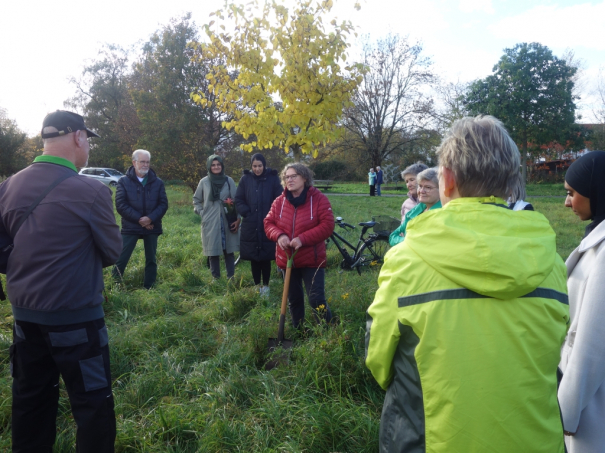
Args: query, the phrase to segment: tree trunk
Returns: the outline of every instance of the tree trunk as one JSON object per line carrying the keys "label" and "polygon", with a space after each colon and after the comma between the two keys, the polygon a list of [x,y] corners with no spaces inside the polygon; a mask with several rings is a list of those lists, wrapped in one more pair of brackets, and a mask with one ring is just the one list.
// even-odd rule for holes
{"label": "tree trunk", "polygon": [[295,162],[300,162],[302,157],[302,153],[300,145],[296,144],[295,144],[291,146],[291,148]]}

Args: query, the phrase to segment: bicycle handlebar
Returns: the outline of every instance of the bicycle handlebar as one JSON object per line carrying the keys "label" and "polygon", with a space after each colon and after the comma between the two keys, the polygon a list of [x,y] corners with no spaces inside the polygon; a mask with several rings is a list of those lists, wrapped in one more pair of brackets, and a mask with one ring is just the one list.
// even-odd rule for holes
{"label": "bicycle handlebar", "polygon": [[336,220],[336,225],[344,229],[348,228],[355,229],[355,226],[354,226],[342,221],[343,220]]}

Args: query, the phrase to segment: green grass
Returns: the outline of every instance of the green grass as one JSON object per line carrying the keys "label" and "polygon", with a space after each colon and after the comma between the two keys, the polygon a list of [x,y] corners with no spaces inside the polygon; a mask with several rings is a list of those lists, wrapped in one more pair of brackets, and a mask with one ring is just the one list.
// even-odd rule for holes
{"label": "green grass", "polygon": [[[157,287],[149,292],[142,289],[144,260],[143,247],[139,244],[126,270],[124,283],[116,285],[111,282],[109,270],[104,270],[109,300],[105,307],[109,333],[118,430],[117,452],[374,452],[378,450],[379,419],[384,395],[363,364],[365,312],[377,287],[378,268],[369,268],[359,277],[356,272],[339,272],[339,258],[332,245],[326,277],[326,295],[334,312],[341,320],[337,327],[316,326],[308,339],[299,340],[288,324],[285,337],[297,339],[288,365],[265,372],[267,338],[276,336],[282,284],[275,271],[272,277],[270,299],[260,299],[253,286],[248,262],[236,267],[235,284],[228,284],[224,279],[213,281],[201,252],[200,223],[191,206],[191,193],[186,187],[168,187],[170,207],[158,246],[159,279]],[[10,402],[11,398],[8,356],[12,324],[10,305],[3,301],[0,309],[0,452],[10,449]],[[334,213],[352,225],[380,214],[398,217],[403,196],[381,198],[330,196]],[[548,217],[558,234],[558,250],[565,257],[581,240],[584,225],[564,206],[561,198],[530,198],[530,202]],[[56,452],[72,452],[74,443],[74,428],[66,393],[62,390]],[[359,227],[347,236],[354,241],[359,233]]]}

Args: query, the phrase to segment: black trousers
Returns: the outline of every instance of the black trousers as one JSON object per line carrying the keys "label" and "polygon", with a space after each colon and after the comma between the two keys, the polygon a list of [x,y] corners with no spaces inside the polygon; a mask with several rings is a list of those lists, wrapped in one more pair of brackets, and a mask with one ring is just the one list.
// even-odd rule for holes
{"label": "black trousers", "polygon": [[369,186],[370,188],[370,196],[375,196],[375,185],[371,185]]}
{"label": "black trousers", "polygon": [[11,372],[13,377],[12,396],[12,452],[17,453],[51,453],[56,436],[56,420],[59,396],[59,375],[63,377],[77,429],[76,438],[76,451],[80,453],[97,453],[114,452],[116,425],[111,380],[107,331],[103,318],[93,321],[61,326],[50,326],[20,321],[16,321],[13,328],[13,343],[10,349]]}
{"label": "black trousers", "polygon": [[[226,253],[224,250],[225,264],[228,280],[234,276],[235,268],[235,258],[234,253]],[[211,274],[214,278],[220,278],[220,265],[219,256],[209,256],[209,262],[210,266]]]}
{"label": "black trousers", "polygon": [[255,285],[260,284],[262,276],[263,285],[267,286],[270,280],[271,266],[272,260],[258,261],[251,260],[251,270]]}
{"label": "black trousers", "polygon": [[119,279],[123,278],[126,267],[139,239],[143,239],[145,255],[144,287],[149,290],[155,283],[157,275],[157,262],[156,258],[157,246],[159,234],[142,235],[122,234],[123,246],[121,254],[112,270],[112,275],[115,279]]}
{"label": "black trousers", "polygon": [[288,300],[294,328],[298,328],[304,320],[305,314],[303,282],[306,290],[309,301],[316,319],[317,320],[323,319],[327,322],[331,322],[332,316],[325,297],[325,268],[292,268]]}

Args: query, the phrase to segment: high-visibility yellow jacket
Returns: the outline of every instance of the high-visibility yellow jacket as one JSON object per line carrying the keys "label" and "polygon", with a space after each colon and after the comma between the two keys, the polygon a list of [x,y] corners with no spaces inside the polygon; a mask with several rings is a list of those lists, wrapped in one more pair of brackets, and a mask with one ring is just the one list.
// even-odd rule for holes
{"label": "high-visibility yellow jacket", "polygon": [[426,212],[409,223],[405,242],[388,251],[379,278],[379,288],[368,312],[366,340],[366,364],[386,394],[380,428],[380,452],[507,453],[532,452],[556,453],[564,451],[563,431],[557,400],[557,364],[569,321],[565,265],[556,251],[555,234],[545,217],[535,211],[509,211],[502,199],[490,198],[462,198],[451,201],[441,209]]}

